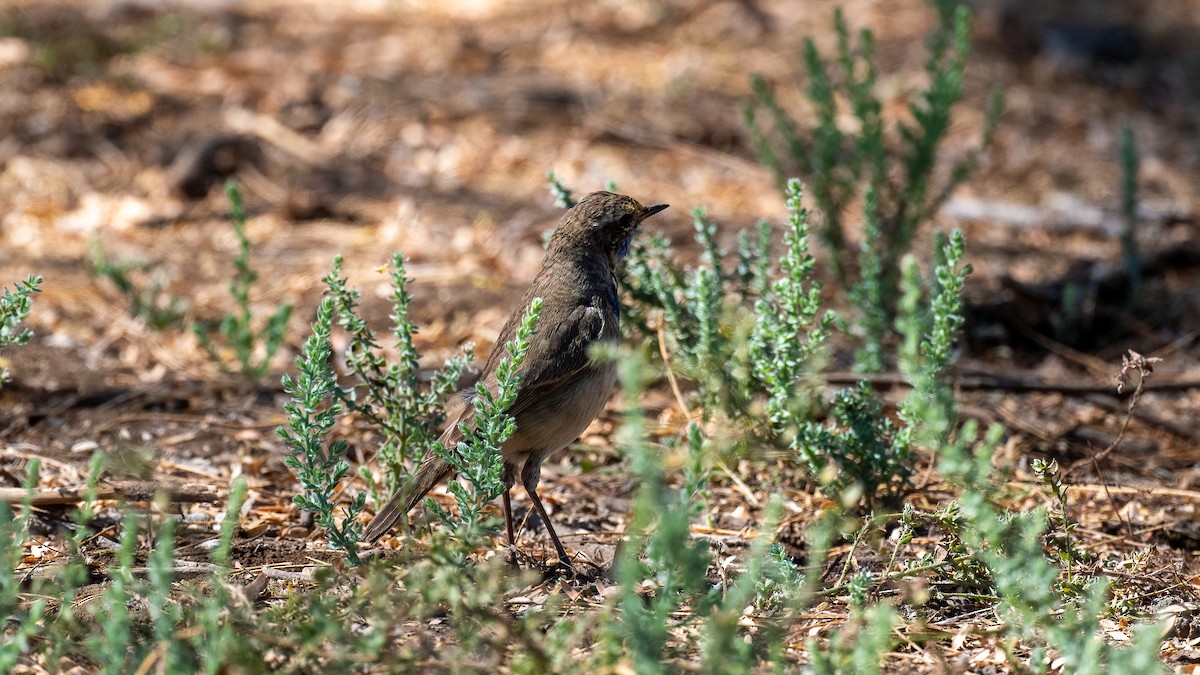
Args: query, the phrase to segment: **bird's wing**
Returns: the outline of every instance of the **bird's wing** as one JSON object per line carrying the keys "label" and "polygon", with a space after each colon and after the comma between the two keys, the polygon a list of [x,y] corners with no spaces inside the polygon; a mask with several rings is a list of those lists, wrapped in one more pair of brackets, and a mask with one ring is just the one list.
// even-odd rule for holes
{"label": "bird's wing", "polygon": [[[536,328],[536,337],[532,340],[521,369],[522,379],[517,399],[508,412],[515,416],[542,396],[544,392],[556,390],[591,365],[589,348],[607,334],[616,336],[616,318],[611,311],[606,311],[597,297],[591,304],[574,306],[566,316],[556,321],[550,312],[543,311]],[[490,389],[495,387],[494,372],[488,383]]]}
{"label": "bird's wing", "polygon": [[591,360],[589,349],[607,332],[615,337],[616,333],[615,316],[601,308],[600,298],[594,298],[591,305],[576,305],[565,318],[555,321],[552,315],[546,314],[544,324],[539,321],[537,336],[531,340],[530,347],[522,367],[523,383],[536,386],[553,386],[572,377],[579,371],[588,366]]}

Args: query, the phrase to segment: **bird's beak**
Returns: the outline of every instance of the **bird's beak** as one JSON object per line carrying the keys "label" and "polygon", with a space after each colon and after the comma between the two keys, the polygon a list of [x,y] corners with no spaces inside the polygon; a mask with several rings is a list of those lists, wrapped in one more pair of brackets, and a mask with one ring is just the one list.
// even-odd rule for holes
{"label": "bird's beak", "polygon": [[669,204],[658,204],[644,207],[641,214],[641,219],[643,220],[655,214],[668,208]]}

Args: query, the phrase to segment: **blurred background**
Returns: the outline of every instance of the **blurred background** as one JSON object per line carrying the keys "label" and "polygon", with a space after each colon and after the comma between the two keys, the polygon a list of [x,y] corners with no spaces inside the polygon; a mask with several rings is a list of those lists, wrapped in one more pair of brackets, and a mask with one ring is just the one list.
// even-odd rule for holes
{"label": "blurred background", "polygon": [[[776,176],[761,162],[742,112],[748,107],[771,130],[750,85],[759,74],[803,133],[815,116],[802,55],[805,37],[827,56],[835,49],[834,9],[841,6],[850,31],[874,31],[878,93],[889,132],[907,117],[913,92],[928,84],[926,39],[938,24],[938,12],[928,0],[734,0],[303,2],[6,2],[0,8],[0,277],[6,284],[34,273],[47,278],[30,323],[38,336],[12,367],[17,380],[50,389],[94,382],[147,382],[216,372],[188,330],[156,330],[129,312],[119,289],[96,272],[96,260],[121,261],[140,286],[192,319],[222,312],[237,246],[222,185],[233,178],[245,198],[253,266],[260,271],[254,306],[297,305],[275,367],[285,367],[305,333],[334,251],[344,254],[351,283],[366,288],[368,314],[386,322],[386,276],[375,271],[395,249],[407,257],[420,350],[439,359],[470,339],[485,350],[542,256],[542,235],[560,217],[544,181],[549,170],[580,194],[612,184],[644,202],[668,202],[675,207],[648,226],[689,252],[692,206],[705,206],[727,244],[738,229],[786,214]],[[934,229],[964,228],[973,266],[965,356],[995,367],[1027,369],[1048,377],[1099,376],[1128,347],[1187,355],[1173,366],[1181,377],[1195,360],[1200,297],[1197,291],[1196,217],[1200,184],[1200,14],[1192,1],[998,1],[972,3],[971,46],[961,92],[933,175],[940,180],[979,144],[993,90],[1003,91],[1007,103],[993,139],[970,175],[919,232],[912,249],[928,260]],[[1137,142],[1136,228],[1122,219],[1121,129]],[[1131,231],[1143,259],[1141,291],[1131,298],[1122,275],[1122,235]],[[853,247],[862,210],[850,207],[845,218]],[[828,252],[814,247],[820,274],[829,277]],[[853,130],[856,118],[843,108],[836,123]],[[843,290],[831,285],[832,303],[843,302]]]}

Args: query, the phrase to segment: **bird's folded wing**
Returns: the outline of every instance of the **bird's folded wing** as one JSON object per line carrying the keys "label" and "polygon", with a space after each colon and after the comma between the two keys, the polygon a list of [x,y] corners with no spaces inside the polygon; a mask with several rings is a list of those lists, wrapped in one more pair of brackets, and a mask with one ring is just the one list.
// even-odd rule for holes
{"label": "bird's folded wing", "polygon": [[[515,416],[547,392],[555,390],[569,382],[591,366],[590,347],[604,335],[606,321],[615,321],[615,317],[609,319],[600,307],[594,305],[576,305],[565,318],[557,321],[545,311],[540,318],[536,329],[538,337],[532,340],[521,370],[522,380],[518,396],[509,413]],[[611,330],[615,333],[615,326],[610,326]]]}

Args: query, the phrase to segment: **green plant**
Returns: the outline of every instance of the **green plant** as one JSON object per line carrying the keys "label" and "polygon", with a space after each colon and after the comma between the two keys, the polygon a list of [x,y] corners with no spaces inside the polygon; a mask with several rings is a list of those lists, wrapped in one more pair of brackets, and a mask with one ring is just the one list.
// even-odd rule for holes
{"label": "green plant", "polygon": [[869,385],[861,384],[857,387],[842,390],[834,396],[827,423],[798,418],[790,411],[784,418],[795,431],[789,446],[809,473],[819,481],[823,492],[848,507],[863,501],[870,505],[879,496],[893,496],[903,490],[909,471],[908,461],[910,448],[908,435],[883,413],[883,405]]}
{"label": "green plant", "polygon": [[1049,488],[1057,503],[1058,511],[1052,517],[1060,532],[1048,534],[1053,549],[1056,550],[1065,570],[1065,578],[1060,588],[1067,593],[1078,594],[1082,589],[1076,578],[1076,566],[1086,558],[1085,553],[1071,537],[1077,526],[1068,516],[1068,503],[1066,491],[1057,462],[1037,458],[1033,460],[1032,469],[1035,475]]}
{"label": "green plant", "polygon": [[323,528],[331,545],[344,550],[352,564],[358,564],[357,546],[363,529],[356,519],[365,507],[366,494],[357,494],[343,510],[343,521],[338,525],[334,512],[339,485],[349,471],[346,441],[338,440],[327,444],[324,438],[336,423],[345,408],[336,401],[337,383],[329,363],[331,356],[330,334],[335,307],[335,299],[327,297],[322,300],[301,354],[296,359],[298,374],[294,380],[288,375],[283,376],[283,388],[294,400],[284,405],[289,418],[288,426],[276,428],[278,436],[290,445],[295,453],[284,460],[295,471],[304,491],[294,497],[297,507],[315,512],[317,524]]}
{"label": "green plant", "polygon": [[[804,586],[804,578],[785,568],[773,553],[774,546],[767,535],[760,535],[752,543],[744,568],[712,609],[705,621],[700,634],[702,667],[709,672],[734,673],[758,672],[762,662],[781,668],[784,660],[777,646],[785,639],[778,611],[784,604],[798,605],[798,593]],[[778,523],[783,501],[776,495],[771,498],[764,515],[764,532],[772,532]],[[742,620],[748,615],[758,614],[769,619],[760,623],[760,634],[749,640]],[[763,583],[768,578],[772,579],[773,591],[778,604],[759,604]]]}
{"label": "green plant", "polygon": [[[964,530],[971,525],[963,516],[960,502],[950,501],[934,512],[920,511],[907,504],[901,516],[901,522],[904,529],[903,544],[910,543],[916,530],[920,527],[929,527],[938,532],[940,544],[947,554],[943,556],[932,552],[926,552],[914,558],[902,561],[896,577],[914,576],[929,572],[935,572],[943,576],[950,584],[948,592],[962,591],[974,594],[975,600],[993,603],[997,600],[989,591],[991,587],[991,574],[987,567],[974,557],[971,547],[964,540]],[[894,567],[899,549],[899,545],[894,551],[888,567],[889,571]]]}
{"label": "green plant", "polygon": [[67,538],[62,562],[52,573],[39,578],[16,573],[20,564],[33,515],[32,504],[33,488],[37,487],[40,464],[35,459],[28,467],[28,477],[24,486],[27,491],[19,516],[13,520],[8,504],[0,504],[0,547],[5,551],[0,557],[0,570],[4,579],[0,583],[0,610],[6,618],[6,632],[12,628],[15,638],[11,644],[0,640],[0,664],[6,672],[26,652],[39,648],[48,663],[57,663],[60,657],[70,652],[88,629],[85,613],[79,611],[79,592],[89,581],[89,570],[81,545],[90,535],[90,524],[96,513],[96,490],[102,467],[102,456],[97,453],[92,456],[81,506],[71,514],[71,531]]}
{"label": "green plant", "polygon": [[[148,609],[151,634],[156,642],[163,646],[160,657],[165,672],[182,672],[186,666],[185,657],[180,640],[174,638],[175,633],[183,618],[183,607],[172,599],[173,581],[173,571],[175,559],[175,522],[169,518],[163,518],[157,533],[154,545],[148,561]],[[166,506],[165,500],[160,500],[161,505]]]}
{"label": "green plant", "polygon": [[[821,286],[811,280],[814,262],[808,252],[807,213],[802,207],[800,182],[789,182],[789,219],[784,235],[785,249],[773,267],[769,249],[772,227],[761,222],[754,236],[739,236],[738,264],[731,272],[723,267],[724,252],[716,245],[716,227],[700,209],[693,212],[697,239],[703,253],[697,266],[688,269],[675,262],[666,241],[654,237],[634,247],[624,268],[622,286],[631,298],[622,312],[628,324],[639,327],[643,334],[654,335],[654,327],[661,319],[670,361],[668,367],[695,383],[701,409],[707,417],[718,412],[737,422],[754,437],[776,438],[784,431],[780,412],[786,407],[810,408],[816,398],[816,373],[823,359],[823,346],[835,315],[820,312]],[[765,410],[767,426],[755,414]]]}
{"label": "green plant", "polygon": [[792,594],[805,583],[805,577],[783,547],[776,542],[768,546],[763,572],[756,581],[756,589],[755,604],[768,611],[780,608],[792,598]]}
{"label": "green plant", "polygon": [[[0,616],[5,616],[4,640],[0,640],[0,671],[11,672],[21,656],[31,650],[35,641],[43,632],[43,622],[49,612],[47,599],[54,600],[54,596],[33,598],[29,603],[23,602],[21,581],[16,572],[22,557],[22,544],[27,536],[30,522],[33,516],[32,499],[32,489],[36,487],[40,464],[35,458],[27,467],[28,477],[25,483],[27,494],[16,518],[7,504],[0,504]],[[32,592],[40,591],[39,584],[34,582]]]}
{"label": "green plant", "polygon": [[[696,384],[699,403],[706,416],[720,411],[750,431],[742,442],[787,448],[829,495],[848,504],[896,496],[903,490],[911,445],[945,439],[957,419],[951,392],[942,380],[955,355],[954,344],[962,324],[961,291],[971,268],[962,264],[965,246],[961,233],[938,238],[935,265],[927,294],[915,261],[907,259],[895,324],[904,339],[897,359],[914,387],[900,409],[900,425],[887,417],[872,389],[865,384],[839,392],[827,408],[828,422],[817,422],[817,412],[824,404],[816,393],[823,346],[835,318],[827,312],[821,319],[821,287],[811,281],[814,262],[807,249],[807,212],[802,208],[800,183],[793,179],[788,186],[789,220],[777,266],[769,264],[770,226],[759,225],[757,234],[739,236],[738,264],[731,275],[720,264],[725,254],[717,247],[715,226],[696,212],[697,239],[702,251],[699,265],[689,270],[674,263],[666,245],[652,240],[634,250],[624,274],[633,300],[629,312],[648,331],[656,313],[661,316],[671,361],[668,365]],[[748,314],[743,309],[752,298],[754,310]]]}
{"label": "green plant", "polygon": [[814,638],[808,641],[807,650],[810,661],[810,672],[821,675],[835,675],[839,673],[859,673],[869,675],[880,672],[880,664],[882,657],[891,647],[893,640],[891,633],[897,621],[896,612],[888,605],[873,605],[867,608],[857,608],[852,611],[849,622],[831,635],[824,648]]}
{"label": "green plant", "polygon": [[[32,305],[32,294],[40,292],[41,276],[32,276],[23,282],[17,281],[11,293],[6,286],[0,298],[0,350],[8,347],[26,344],[32,337],[32,331],[27,329],[18,329],[18,324],[29,316]],[[0,386],[10,378],[4,361],[0,359]]]}
{"label": "green plant", "polygon": [[136,514],[130,514],[124,521],[115,563],[110,569],[110,581],[98,603],[95,614],[105,617],[101,631],[92,634],[88,643],[88,650],[96,656],[97,665],[107,674],[116,675],[123,672],[132,655],[131,651],[135,642],[134,621],[130,614],[129,605],[137,583],[131,572],[133,568],[141,520]]}
{"label": "green plant", "polygon": [[779,261],[779,276],[755,302],[754,326],[748,338],[748,353],[752,375],[767,394],[766,419],[775,434],[786,434],[785,426],[794,421],[798,411],[810,411],[809,402],[801,400],[797,406],[797,389],[803,390],[803,378],[821,363],[822,350],[834,317],[827,313],[818,321],[817,316],[821,306],[821,286],[811,281],[815,263],[808,251],[808,214],[801,204],[802,189],[798,180],[793,179],[787,184],[787,206],[789,213],[789,227],[784,236],[785,250]]}
{"label": "green plant", "polygon": [[496,368],[497,392],[490,391],[483,381],[475,386],[473,424],[462,426],[463,438],[455,448],[443,448],[439,442],[433,451],[452,466],[465,481],[451,481],[448,489],[454,495],[458,509],[457,519],[453,518],[428,498],[425,503],[446,523],[469,532],[481,528],[483,506],[503,493],[507,487],[502,477],[503,471],[500,448],[516,430],[515,420],[506,412],[516,400],[521,377],[520,371],[542,306],[542,299],[535,297],[526,310],[513,338],[505,347],[508,356],[501,359]]}
{"label": "green plant", "polygon": [[914,443],[935,449],[945,442],[957,422],[957,408],[943,374],[956,358],[955,343],[963,323],[961,292],[972,268],[962,263],[966,245],[961,232],[955,231],[947,238],[939,234],[935,250],[935,263],[929,291],[926,295],[916,261],[907,256],[896,325],[903,339],[897,360],[913,387],[898,408],[899,425],[884,415],[882,403],[867,384],[844,390],[835,395],[829,414],[830,422],[823,424],[806,418],[802,411],[782,407],[777,424],[786,429],[797,429],[789,444],[813,476],[820,478],[824,492],[848,505],[864,500],[870,505],[877,497],[893,498],[902,492],[909,469],[909,456]]}
{"label": "green plant", "polygon": [[201,321],[193,325],[193,331],[207,352],[219,363],[224,364],[224,360],[212,342],[212,335],[219,332],[228,347],[233,349],[243,375],[253,379],[260,377],[268,371],[271,359],[282,343],[288,320],[291,316],[292,305],[285,303],[269,316],[260,331],[254,328],[255,319],[250,306],[250,291],[259,274],[250,266],[250,243],[245,230],[246,216],[236,184],[232,180],[226,183],[225,190],[231,206],[231,218],[239,244],[239,253],[234,257],[235,275],[229,286],[238,311],[225,314],[215,326]]}
{"label": "green plant", "polygon": [[[741,109],[751,139],[763,163],[770,168],[782,189],[787,175],[797,172],[808,179],[820,218],[818,236],[828,252],[834,272],[861,316],[860,333],[866,358],[858,367],[871,371],[883,368],[880,352],[901,276],[900,261],[921,224],[928,221],[977,165],[980,153],[989,145],[1004,104],[1000,92],[992,94],[980,145],[953,164],[940,188],[933,183],[940,148],[949,128],[952,107],[961,99],[963,74],[969,49],[969,18],[966,6],[953,2],[935,2],[941,22],[928,38],[927,88],[916,93],[908,106],[908,120],[895,123],[896,149],[892,151],[881,99],[875,90],[877,75],[872,31],[863,28],[855,45],[840,8],[834,14],[838,79],[811,39],[804,41],[804,63],[809,76],[808,97],[816,108],[815,124],[806,137],[761,76],[750,79],[756,102]],[[864,238],[856,253],[849,245],[845,220],[850,206],[859,193],[866,193]],[[852,132],[839,123],[839,101],[845,101],[857,123]],[[773,123],[773,133],[768,133],[759,122],[760,113]]]}
{"label": "green plant", "polygon": [[[609,659],[628,658],[638,673],[665,672],[665,662],[672,653],[689,649],[694,645],[671,645],[673,634],[698,630],[702,664],[712,672],[751,672],[775,633],[767,630],[750,641],[738,624],[748,603],[754,599],[768,565],[769,540],[762,536],[755,542],[744,571],[729,589],[718,589],[707,579],[712,557],[706,542],[690,537],[691,522],[698,514],[698,499],[709,478],[702,458],[713,452],[694,424],[686,435],[683,488],[669,488],[662,458],[648,448],[641,414],[629,414],[617,434],[617,443],[627,454],[638,484],[627,531],[628,541],[621,547],[614,574],[621,589],[616,601],[620,616],[603,626]],[[627,410],[637,411],[647,369],[643,357],[636,354],[623,354],[619,363]],[[796,577],[777,577],[775,591],[789,598],[793,589],[781,586]],[[767,521],[776,521],[780,507],[773,502]]]}
{"label": "green plant", "polygon": [[[621,435],[623,443],[633,442],[638,444],[629,448],[634,472],[639,484],[627,533],[631,540],[622,550],[622,556],[616,563],[616,577],[622,588],[619,604],[621,615],[619,630],[622,641],[638,672],[655,672],[660,670],[672,626],[671,615],[683,606],[698,616],[706,615],[720,597],[706,580],[706,572],[712,558],[704,542],[692,540],[689,533],[693,512],[689,493],[670,491],[665,487],[662,462],[645,449],[639,422],[623,426]],[[627,366],[622,373],[623,382],[637,375]]]}
{"label": "green plant", "polygon": [[[365,506],[366,493],[360,493],[344,508],[340,525],[334,515],[340,485],[350,471],[345,440],[326,442],[325,437],[342,415],[356,411],[379,425],[384,432],[389,481],[397,486],[407,473],[405,462],[422,457],[427,451],[443,456],[466,482],[452,481],[449,488],[458,501],[458,518],[452,518],[431,501],[427,503],[435,513],[465,532],[477,532],[482,524],[482,506],[504,491],[499,448],[515,429],[514,421],[504,412],[515,399],[520,377],[519,372],[542,302],[536,298],[524,317],[513,342],[506,346],[509,356],[496,368],[500,388],[494,393],[478,382],[473,400],[476,410],[472,425],[464,428],[464,440],[454,448],[443,448],[437,439],[437,426],[442,421],[438,403],[453,386],[466,363],[464,356],[451,359],[423,393],[417,378],[418,355],[411,339],[417,328],[407,318],[409,299],[401,253],[392,257],[394,335],[401,354],[400,362],[388,365],[379,353],[376,337],[356,311],[360,296],[340,276],[342,260],[336,255],[331,271],[324,279],[329,290],[318,309],[312,332],[296,362],[298,377],[283,376],[283,388],[295,398],[284,407],[290,416],[288,428],[280,427],[277,434],[297,452],[285,460],[296,473],[304,491],[294,498],[300,508],[314,511],[332,546],[346,550],[351,563],[358,564],[357,545],[363,529],[356,519]],[[330,335],[335,314],[352,337],[346,361],[364,389],[338,387],[330,363],[332,357]]]}
{"label": "green plant", "polygon": [[947,441],[957,421],[957,407],[945,376],[947,371],[957,358],[956,343],[964,322],[962,293],[967,278],[973,271],[971,265],[962,263],[965,253],[965,239],[960,230],[953,230],[948,238],[940,232],[935,238],[934,267],[929,289],[925,292],[919,268],[911,256],[903,261],[904,275],[896,327],[902,338],[897,359],[901,371],[912,384],[912,388],[898,408],[908,441],[936,448]]}
{"label": "green plant", "polygon": [[214,572],[208,584],[208,592],[201,596],[195,607],[195,620],[198,628],[197,635],[192,638],[192,646],[199,655],[204,674],[213,675],[223,671],[228,665],[224,656],[235,651],[239,636],[234,622],[230,621],[228,608],[233,599],[233,594],[221,575],[229,566],[234,533],[238,522],[240,509],[245,500],[248,489],[246,481],[240,476],[232,482],[224,516],[220,525],[218,543],[212,554]]}
{"label": "green plant", "polygon": [[[1105,644],[1099,624],[1107,593],[1107,584],[1101,581],[1090,583],[1081,598],[1063,598],[1056,591],[1059,568],[1045,558],[1041,539],[1046,525],[1046,514],[1042,510],[1004,516],[978,498],[977,494],[969,492],[963,495],[964,511],[972,525],[966,532],[975,534],[967,539],[992,574],[1001,614],[1009,618],[1007,625],[1013,639],[1050,648],[1057,652],[1068,671],[1081,673],[1122,672],[1156,672],[1157,640],[1152,627],[1140,630],[1133,650],[1119,650]],[[1048,661],[1044,647],[1034,649],[1028,661],[1034,665],[1041,665]]]}
{"label": "green plant", "polygon": [[573,195],[574,191],[567,187],[559,180],[554,172],[551,171],[547,173],[547,185],[554,199],[554,206],[564,209],[572,208],[576,202]]}
{"label": "green plant", "polygon": [[140,318],[154,330],[164,330],[182,322],[187,304],[175,294],[167,294],[165,290],[169,282],[168,274],[165,268],[157,266],[152,269],[144,286],[139,286],[130,272],[147,268],[149,264],[144,261],[113,261],[107,257],[99,240],[93,239],[89,244],[89,258],[92,275],[109,280],[128,301],[133,315]]}
{"label": "green plant", "polygon": [[431,377],[427,386],[422,384],[419,371],[419,355],[412,340],[418,328],[408,317],[410,299],[402,254],[394,253],[389,270],[392,289],[392,332],[398,357],[390,363],[383,357],[377,336],[357,311],[362,297],[359,291],[347,286],[346,279],[340,277],[342,258],[335,256],[331,272],[322,279],[327,288],[327,296],[334,300],[338,324],[350,337],[345,354],[346,367],[357,381],[352,387],[335,389],[335,396],[347,411],[359,414],[376,425],[384,436],[376,456],[383,467],[383,484],[379,490],[366,467],[359,473],[379,499],[395,492],[411,464],[434,450],[445,420],[441,405],[453,391],[472,357],[471,344],[466,345],[463,352],[447,360]]}
{"label": "green plant", "polygon": [[[1029,656],[1016,665],[1044,670],[1050,662],[1048,652],[1056,653],[1064,671],[1084,673],[1121,672],[1162,672],[1157,659],[1158,640],[1153,625],[1138,628],[1131,650],[1106,645],[1099,622],[1105,608],[1108,584],[1102,579],[1084,577],[1073,571],[1072,556],[1054,556],[1066,569],[1046,557],[1044,541],[1049,518],[1044,508],[1020,512],[1003,510],[994,503],[995,484],[991,479],[993,454],[1004,430],[996,424],[979,441],[976,423],[968,422],[958,430],[955,437],[938,446],[938,472],[963,488],[956,504],[957,534],[966,553],[987,571],[986,588],[994,595],[999,614],[1006,619],[1005,630],[1009,638],[1009,660],[1019,661],[1011,649],[1015,642],[1034,647]],[[1066,573],[1068,585],[1064,586],[1057,580]]]}

